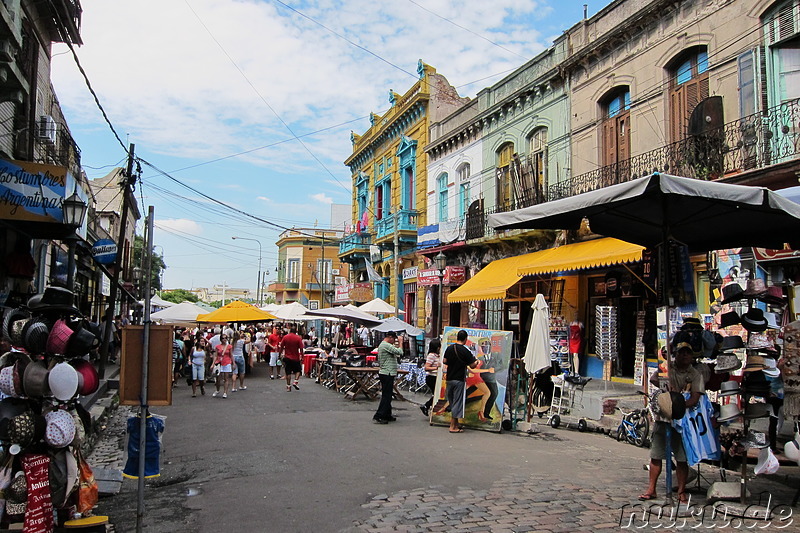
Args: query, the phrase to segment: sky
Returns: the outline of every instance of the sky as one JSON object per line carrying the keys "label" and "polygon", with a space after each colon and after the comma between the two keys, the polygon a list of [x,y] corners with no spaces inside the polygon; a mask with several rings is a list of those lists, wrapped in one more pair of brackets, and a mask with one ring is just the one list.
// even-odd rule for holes
{"label": "sky", "polygon": [[[276,279],[278,234],[289,227],[330,227],[330,204],[351,204],[350,171],[342,162],[351,154],[350,132],[362,133],[369,128],[369,113],[386,113],[390,89],[402,94],[415,83],[418,59],[432,66],[465,96],[473,97],[551,45],[554,38],[582,19],[584,2],[592,16],[610,0],[399,0],[378,2],[362,0],[138,0],[134,2],[82,0],[81,45],[74,50],[121,143],[106,123],[66,45],[53,45],[52,82],[72,134],[81,150],[83,167],[91,180],[125,164],[124,145],[135,144],[135,154],[145,161],[136,194],[143,215],[149,205],[155,206],[155,248],[168,265],[163,278],[165,288],[208,287],[225,283],[231,287],[256,288],[260,252],[266,282]],[[240,211],[235,213],[184,187],[181,182]],[[241,212],[254,215],[274,225],[247,218]],[[259,241],[231,240],[235,236]]]}

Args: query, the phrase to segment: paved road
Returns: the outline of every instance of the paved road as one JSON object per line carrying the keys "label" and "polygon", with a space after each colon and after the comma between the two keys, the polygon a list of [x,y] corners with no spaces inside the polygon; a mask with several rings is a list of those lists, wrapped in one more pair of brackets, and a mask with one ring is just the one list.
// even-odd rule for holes
{"label": "paved road", "polygon": [[[645,489],[647,452],[599,434],[541,427],[542,432],[528,436],[471,431],[453,435],[446,428],[430,426],[415,404],[395,401],[397,422],[387,425],[374,425],[371,418],[377,403],[364,401],[352,402],[304,377],[300,391],[286,392],[284,382],[268,380],[264,366],[259,363],[246,391],[231,393],[227,399],[200,396],[193,398],[185,383],[175,389],[173,406],[152,411],[166,416],[162,476],[147,483],[145,531],[174,533],[234,531],[253,532],[468,531],[522,532],[619,530],[620,508],[636,502],[636,496]],[[137,481],[125,480],[121,495],[101,500],[98,512],[110,515],[117,531],[134,531]],[[122,434],[126,409],[122,409],[111,423],[106,438],[91,460],[113,465],[118,435]],[[791,500],[792,488],[781,485],[776,489],[784,499]]]}

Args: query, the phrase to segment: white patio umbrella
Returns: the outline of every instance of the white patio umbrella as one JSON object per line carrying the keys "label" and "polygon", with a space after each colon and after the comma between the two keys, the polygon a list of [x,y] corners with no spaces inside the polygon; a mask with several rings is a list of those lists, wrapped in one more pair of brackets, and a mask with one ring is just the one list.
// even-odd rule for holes
{"label": "white patio umbrella", "polygon": [[549,307],[542,293],[537,295],[532,305],[532,313],[531,327],[525,352],[524,359],[526,370],[532,374],[551,366],[550,351],[550,332],[549,328],[550,316]]}
{"label": "white patio umbrella", "polygon": [[401,331],[406,333],[411,336],[417,336],[423,333],[422,329],[415,327],[396,317],[390,317],[386,319],[378,326],[371,328],[376,331],[385,332],[394,331],[399,332]]}
{"label": "white patio umbrella", "polygon": [[273,313],[282,307],[280,304],[275,303],[271,303],[259,308],[262,310],[271,313]]}
{"label": "white patio umbrella", "polygon": [[160,321],[165,324],[195,324],[198,315],[207,313],[206,310],[190,302],[184,302],[151,314],[151,319]]}
{"label": "white patio umbrella", "polygon": [[[395,307],[389,304],[381,298],[376,298],[358,307],[359,310],[374,314],[395,314]],[[398,312],[404,314],[404,311],[401,310]]]}
{"label": "white patio umbrella", "polygon": [[280,319],[285,320],[303,320],[308,318],[305,314],[308,309],[302,304],[298,302],[293,302],[278,307],[278,308],[270,312]]}

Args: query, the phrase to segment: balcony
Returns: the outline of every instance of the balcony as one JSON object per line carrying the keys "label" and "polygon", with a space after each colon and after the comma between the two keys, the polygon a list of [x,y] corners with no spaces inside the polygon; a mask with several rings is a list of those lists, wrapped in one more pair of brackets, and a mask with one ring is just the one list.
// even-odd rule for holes
{"label": "balcony", "polygon": [[44,9],[48,11],[49,16],[42,16],[41,20],[50,32],[50,37],[53,42],[67,42],[79,45],[83,44],[80,34],[82,12],[82,8],[78,0],[54,0],[44,4]]}
{"label": "balcony", "polygon": [[358,253],[367,254],[369,253],[369,247],[371,243],[371,234],[364,232],[354,233],[343,236],[339,243],[339,256],[349,255]]}
{"label": "balcony", "polygon": [[270,284],[267,288],[268,292],[274,292],[274,293],[286,291],[295,291],[299,290],[300,283],[286,282],[275,282]]}
{"label": "balcony", "polygon": [[376,236],[376,242],[393,237],[396,229],[406,241],[409,235],[402,235],[405,231],[413,234],[411,237],[416,241],[418,211],[403,209],[398,211],[393,215],[389,215],[379,220],[375,220]]}

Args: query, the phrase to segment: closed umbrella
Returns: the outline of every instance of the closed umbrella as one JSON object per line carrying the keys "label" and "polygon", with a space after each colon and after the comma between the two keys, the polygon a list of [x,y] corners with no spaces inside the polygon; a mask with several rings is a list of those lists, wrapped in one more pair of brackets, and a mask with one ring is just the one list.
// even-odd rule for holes
{"label": "closed umbrella", "polygon": [[534,374],[541,370],[551,366],[550,353],[550,332],[549,328],[550,314],[549,307],[543,295],[538,293],[532,305],[532,313],[531,328],[529,334],[524,357],[525,366],[528,371]]}

